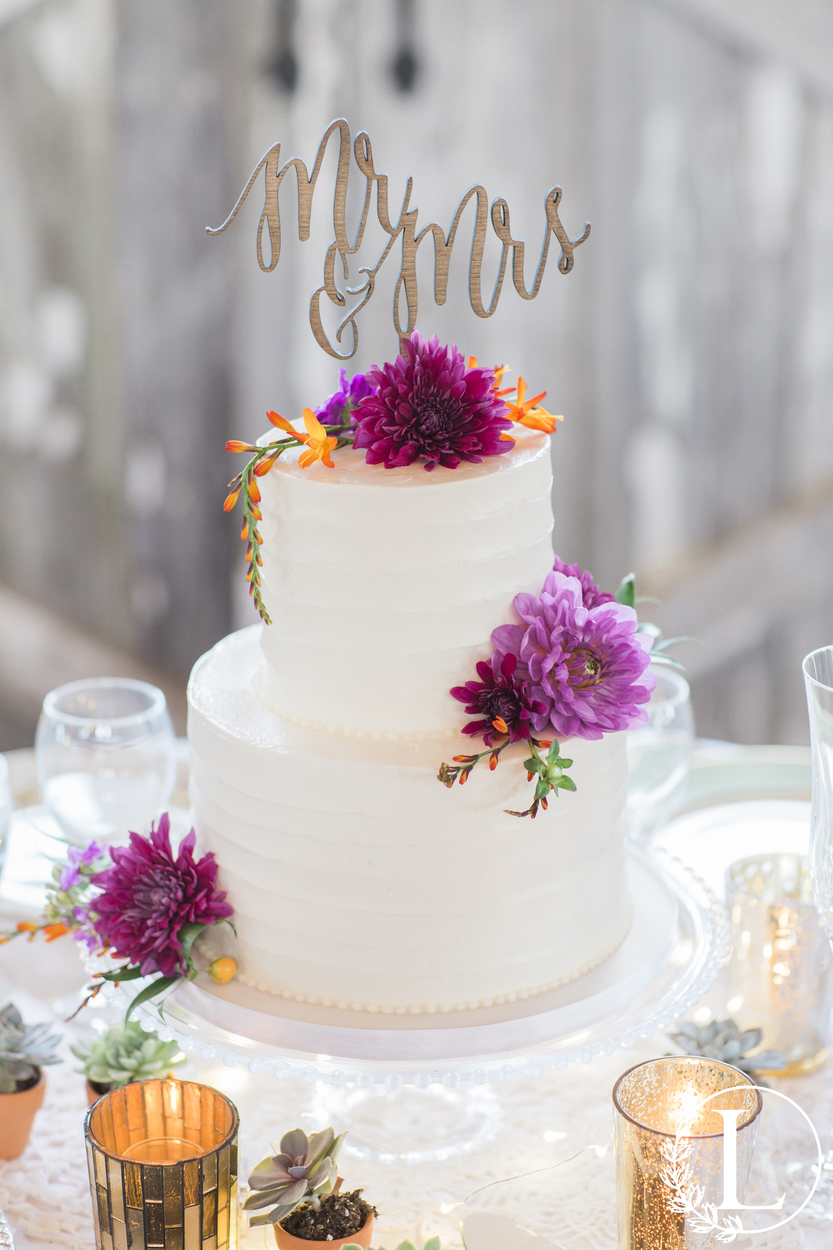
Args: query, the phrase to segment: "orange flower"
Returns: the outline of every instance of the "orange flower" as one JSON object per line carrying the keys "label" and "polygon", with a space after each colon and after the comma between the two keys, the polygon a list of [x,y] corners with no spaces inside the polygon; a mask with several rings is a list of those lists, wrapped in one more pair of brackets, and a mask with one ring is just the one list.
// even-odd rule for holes
{"label": "orange flower", "polygon": [[541,393],[529,400],[525,400],[526,386],[523,378],[519,377],[517,388],[517,397],[516,402],[507,405],[507,416],[513,421],[531,429],[536,429],[551,435],[555,429],[555,422],[564,419],[560,416],[553,416],[540,406],[539,401],[545,397],[546,392]]}
{"label": "orange flower", "polygon": [[240,489],[239,488],[229,493],[224,502],[224,511],[229,512],[234,508],[240,493]]}
{"label": "orange flower", "polygon": [[255,475],[259,477],[264,476],[270,471],[279,455],[275,454],[262,460],[255,466],[254,471]]}
{"label": "orange flower", "polygon": [[327,436],[325,430],[316,417],[312,409],[306,407],[303,411],[303,418],[308,433],[306,438],[299,436],[306,444],[306,448],[299,457],[299,467],[306,468],[320,459],[329,468],[335,467],[330,456],[331,450],[336,447],[338,440],[335,436]]}
{"label": "orange flower", "polygon": [[43,931],[47,942],[53,941],[63,936],[71,931],[67,926],[60,922],[44,926]]}
{"label": "orange flower", "polygon": [[279,414],[273,411],[268,411],[267,417],[271,424],[277,428],[289,433],[295,437],[303,440],[303,436],[299,435],[292,424]]}
{"label": "orange flower", "polygon": [[238,440],[229,440],[226,444],[226,451],[234,453],[238,453],[247,451],[254,452],[258,450],[258,448],[248,443]]}

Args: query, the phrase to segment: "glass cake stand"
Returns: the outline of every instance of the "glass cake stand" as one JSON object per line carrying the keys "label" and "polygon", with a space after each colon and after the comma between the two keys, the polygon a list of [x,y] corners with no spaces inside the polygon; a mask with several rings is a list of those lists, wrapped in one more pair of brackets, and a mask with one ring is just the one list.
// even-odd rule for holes
{"label": "glass cake stand", "polygon": [[[160,1006],[150,1002],[139,1009],[141,1019],[164,1038],[233,1067],[243,1063],[251,1072],[279,1078],[292,1076],[338,1088],[349,1084],[359,1089],[477,1087],[590,1060],[668,1028],[702,997],[721,969],[728,950],[729,934],[726,913],[710,888],[677,858],[630,846],[628,858],[629,887],[634,906],[633,926],[620,948],[595,969],[564,986],[513,1004],[426,1016],[383,1016],[311,1006],[279,999],[236,985],[208,991],[199,982],[181,985]],[[110,1002],[127,1004],[142,983],[135,981],[124,987],[106,987]]]}

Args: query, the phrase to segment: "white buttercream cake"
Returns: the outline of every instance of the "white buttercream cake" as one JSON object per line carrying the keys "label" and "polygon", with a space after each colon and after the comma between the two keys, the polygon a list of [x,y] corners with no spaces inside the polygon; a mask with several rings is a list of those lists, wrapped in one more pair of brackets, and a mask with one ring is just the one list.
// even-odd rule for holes
{"label": "white buttercream cake", "polygon": [[363,453],[345,447],[328,466],[298,467],[298,450],[285,453],[262,481],[263,595],[273,623],[232,634],[196,663],[189,687],[192,800],[199,843],[217,856],[220,882],[235,910],[239,981],[265,994],[326,1007],[399,1014],[457,1010],[528,998],[587,972],[621,944],[629,925],[622,823],[626,782],[625,733],[568,742],[576,791],[555,794],[533,822],[506,813],[530,805],[522,742],[507,748],[496,771],[478,770],[467,785],[448,790],[436,779],[440,763],[483,746],[460,732],[468,717],[449,692],[491,654],[490,631],[510,617],[513,596],[525,589],[537,594],[553,563],[550,442],[543,434],[512,430],[517,443],[510,453],[427,473],[421,463],[390,470],[366,464]]}

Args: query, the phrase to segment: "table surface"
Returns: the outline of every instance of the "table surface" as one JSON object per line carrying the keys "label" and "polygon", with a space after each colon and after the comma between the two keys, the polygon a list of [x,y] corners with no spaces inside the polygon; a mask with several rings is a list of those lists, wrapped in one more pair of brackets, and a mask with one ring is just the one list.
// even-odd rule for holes
{"label": "table surface", "polygon": [[[354,1128],[341,1157],[346,1186],[362,1186],[381,1211],[373,1243],[392,1249],[406,1236],[421,1247],[424,1239],[439,1233],[444,1250],[461,1247],[461,1221],[474,1211],[504,1217],[499,1250],[525,1250],[528,1238],[517,1225],[539,1234],[528,1249],[611,1250],[616,1246],[610,1091],[615,1080],[628,1066],[671,1050],[667,1038],[655,1037],[625,1051],[565,1070],[462,1092],[404,1090],[386,1110],[387,1129],[399,1125],[383,1159],[363,1146],[384,1131],[379,1097],[365,1097],[351,1106],[356,1093],[293,1078],[280,1080],[190,1057],[184,1075],[217,1087],[234,1099],[241,1112],[240,1178],[269,1150],[269,1142],[297,1123],[309,1129],[348,1115]],[[60,1024],[74,1007],[85,978],[74,947],[68,940],[49,945],[20,941],[0,947],[0,996],[13,999],[26,1016],[53,1021],[64,1034],[61,1051],[66,1062],[48,1070],[47,1097],[23,1157],[0,1164],[0,1204],[10,1221],[18,1250],[91,1250],[94,1245],[83,1143],[84,1085],[67,1045],[107,1011],[91,1005],[73,1025]],[[726,864],[751,850],[805,849],[808,829],[809,753],[801,748],[743,748],[711,743],[698,746],[689,794],[691,815],[659,837],[680,852],[679,829],[684,830],[685,858],[718,889]],[[827,1065],[810,1077],[771,1083],[798,1101],[815,1121],[825,1148],[833,1145],[833,1098]],[[778,1233],[748,1241],[764,1250],[819,1250],[833,1241],[831,1227],[801,1216]],[[37,802],[31,752],[11,753],[13,783],[19,804]],[[696,810],[727,802],[737,802],[735,833],[716,835],[697,822]],[[771,1168],[791,1146],[776,1118],[767,1129],[766,1112],[757,1151]],[[426,1098],[431,1098],[431,1123],[447,1146],[447,1158],[423,1158]],[[275,1244],[260,1230],[240,1230],[242,1250]],[[699,1005],[700,1014],[723,1012],[719,985]],[[465,1147],[457,1141],[468,1116],[480,1127]],[[489,1244],[471,1227],[467,1250],[489,1250]]]}

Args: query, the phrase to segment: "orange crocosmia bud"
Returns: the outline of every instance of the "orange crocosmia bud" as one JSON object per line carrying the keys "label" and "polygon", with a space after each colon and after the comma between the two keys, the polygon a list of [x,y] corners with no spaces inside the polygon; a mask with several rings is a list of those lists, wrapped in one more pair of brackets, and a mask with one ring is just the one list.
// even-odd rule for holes
{"label": "orange crocosmia bud", "polygon": [[256,504],[252,503],[249,509],[251,516],[256,520],[262,520],[262,513]]}
{"label": "orange crocosmia bud", "polygon": [[494,753],[490,758],[489,768],[493,771],[497,767],[498,761],[498,756]]}
{"label": "orange crocosmia bud", "polygon": [[538,746],[544,749],[548,749],[552,744],[552,740],[542,740],[538,742]]}
{"label": "orange crocosmia bud", "polygon": [[267,417],[271,424],[277,428],[281,429],[297,437],[297,432],[290,422],[274,411],[268,411]]}
{"label": "orange crocosmia bud", "polygon": [[59,922],[60,923],[51,924],[44,927],[43,931],[47,942],[53,941],[63,936],[71,931],[67,926]]}
{"label": "orange crocosmia bud", "polygon": [[21,921],[16,924],[16,932],[37,932],[39,927],[36,923]]}
{"label": "orange crocosmia bud", "polygon": [[259,487],[253,477],[250,477],[247,484],[249,497],[254,503],[259,503],[262,497]]}
{"label": "orange crocosmia bud", "polygon": [[239,453],[247,451],[258,450],[242,440],[229,440],[226,444],[226,451],[233,453]]}
{"label": "orange crocosmia bud", "polygon": [[508,734],[509,732],[508,727],[505,721],[502,717],[498,716],[492,722],[493,727],[502,734]]}
{"label": "orange crocosmia bud", "polygon": [[224,511],[228,512],[233,509],[239,496],[239,489],[229,493],[224,502]]}
{"label": "orange crocosmia bud", "polygon": [[260,461],[255,467],[254,472],[257,476],[261,477],[266,475],[270,471],[278,457],[275,455]]}
{"label": "orange crocosmia bud", "polygon": [[467,769],[462,772],[460,776],[459,783],[461,785],[465,784],[468,778],[470,770]]}
{"label": "orange crocosmia bud", "polygon": [[471,369],[477,367],[477,357],[472,355],[467,358],[467,369]]}
{"label": "orange crocosmia bud", "polygon": [[254,553],[254,547],[252,542],[249,542],[246,551],[245,556],[246,562],[251,561]]}
{"label": "orange crocosmia bud", "polygon": [[248,519],[246,518],[243,523],[240,536],[242,541],[246,541],[248,537]]}

